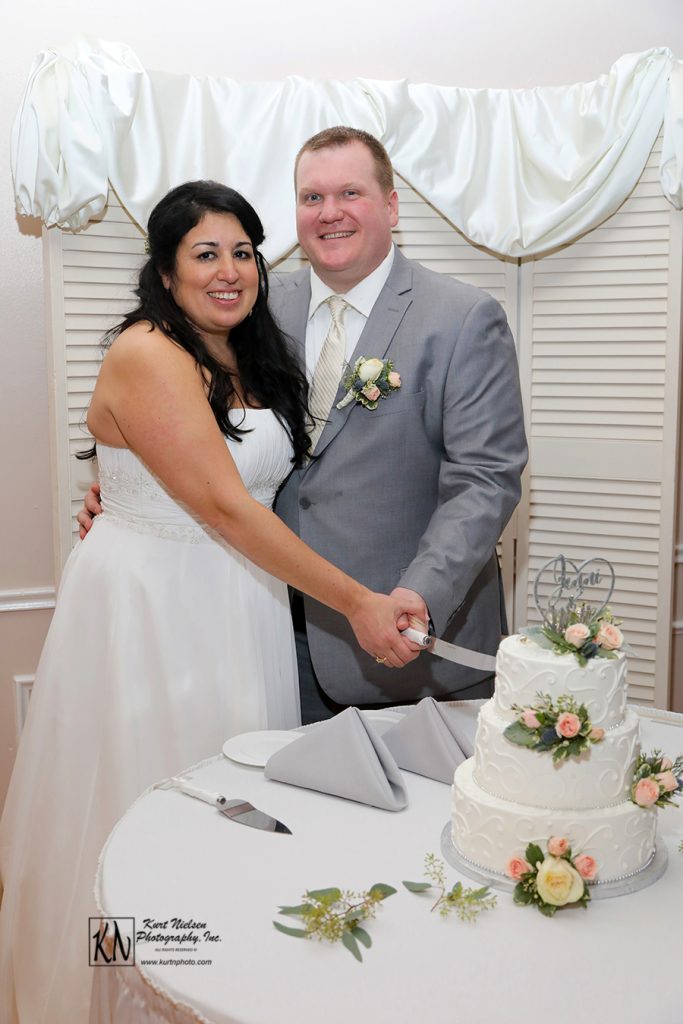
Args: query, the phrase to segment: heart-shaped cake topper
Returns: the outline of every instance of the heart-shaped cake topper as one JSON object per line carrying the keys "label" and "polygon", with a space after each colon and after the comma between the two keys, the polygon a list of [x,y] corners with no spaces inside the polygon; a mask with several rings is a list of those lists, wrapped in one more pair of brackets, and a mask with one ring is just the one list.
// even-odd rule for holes
{"label": "heart-shaped cake topper", "polygon": [[571,610],[584,601],[594,607],[596,618],[608,604],[613,593],[615,581],[615,572],[613,566],[606,558],[595,556],[579,564],[560,553],[542,566],[535,578],[533,592],[535,605],[544,622],[549,621],[557,613]]}

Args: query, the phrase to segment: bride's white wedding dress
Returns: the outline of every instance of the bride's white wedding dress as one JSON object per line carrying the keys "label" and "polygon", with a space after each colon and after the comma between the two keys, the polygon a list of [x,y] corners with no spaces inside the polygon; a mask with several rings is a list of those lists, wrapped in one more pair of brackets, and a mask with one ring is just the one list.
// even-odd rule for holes
{"label": "bride's white wedding dress", "polygon": [[[7,1024],[81,1024],[87,1022],[92,968],[88,967],[87,919],[96,913],[92,893],[98,854],[115,822],[145,787],[217,753],[227,737],[252,729],[290,728],[300,724],[296,666],[286,586],[242,557],[178,505],[131,451],[97,446],[104,513],[96,520],[88,537],[71,555],[62,578],[57,606],[39,665],[0,830],[0,870],[5,892],[0,914],[0,1023]],[[287,434],[270,410],[246,410],[244,426],[254,429],[242,442],[228,442],[244,482],[257,500],[270,507],[279,484],[290,469],[291,448]],[[239,424],[243,411],[231,414]]]}

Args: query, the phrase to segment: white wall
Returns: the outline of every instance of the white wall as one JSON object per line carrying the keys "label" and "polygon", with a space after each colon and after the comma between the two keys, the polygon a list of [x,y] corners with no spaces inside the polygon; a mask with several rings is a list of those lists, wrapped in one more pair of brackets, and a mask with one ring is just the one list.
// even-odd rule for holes
{"label": "white wall", "polygon": [[521,0],[422,0],[413,19],[404,16],[405,6],[382,0],[347,0],[343,6],[301,0],[261,0],[260,4],[190,5],[184,0],[165,0],[161,3],[120,0],[115,7],[103,0],[63,0],[58,5],[44,0],[29,0],[13,5],[11,21],[5,18],[0,84],[0,477],[0,804],[14,757],[14,676],[33,674],[50,613],[2,610],[28,589],[53,585],[48,416],[40,231],[38,223],[16,219],[9,166],[9,140],[12,121],[34,56],[43,49],[65,42],[77,33],[127,43],[147,67],[171,72],[229,76],[238,79],[278,79],[290,73],[310,77],[347,79],[357,76],[479,87],[517,88],[589,80],[603,74],[621,54],[666,45],[683,58],[683,6],[680,0]]}

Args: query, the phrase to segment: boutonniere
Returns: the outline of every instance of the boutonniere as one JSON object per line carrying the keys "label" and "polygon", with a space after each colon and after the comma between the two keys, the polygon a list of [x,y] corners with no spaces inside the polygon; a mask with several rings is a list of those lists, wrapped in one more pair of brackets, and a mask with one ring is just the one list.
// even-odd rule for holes
{"label": "boutonniere", "polygon": [[369,409],[374,410],[381,399],[386,398],[394,391],[401,387],[401,381],[400,374],[393,370],[393,361],[360,357],[352,367],[349,366],[342,383],[347,392],[344,398],[337,404],[337,408],[341,410],[354,400]]}

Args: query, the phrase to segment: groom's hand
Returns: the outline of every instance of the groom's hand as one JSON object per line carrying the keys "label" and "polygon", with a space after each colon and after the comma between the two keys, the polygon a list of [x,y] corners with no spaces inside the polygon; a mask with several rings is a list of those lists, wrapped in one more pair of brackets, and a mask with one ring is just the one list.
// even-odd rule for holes
{"label": "groom's hand", "polygon": [[[429,613],[425,602],[420,594],[407,588],[397,587],[389,594],[398,604],[403,611],[397,621],[397,628],[401,631],[411,626],[424,632],[428,633]],[[415,656],[423,651],[424,647],[406,639],[406,642]]]}
{"label": "groom's hand", "polygon": [[99,483],[94,483],[86,494],[84,500],[83,506],[77,515],[77,520],[79,524],[79,535],[81,540],[84,539],[91,527],[95,516],[102,512],[102,507],[100,503],[100,487]]}

